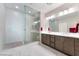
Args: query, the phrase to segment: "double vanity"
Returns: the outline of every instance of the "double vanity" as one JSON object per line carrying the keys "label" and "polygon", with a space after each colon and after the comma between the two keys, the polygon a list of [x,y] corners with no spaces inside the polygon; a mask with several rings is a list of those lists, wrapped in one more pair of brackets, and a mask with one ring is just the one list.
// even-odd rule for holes
{"label": "double vanity", "polygon": [[41,42],[46,45],[59,51],[71,56],[79,56],[79,33],[67,33],[53,32],[41,32]]}

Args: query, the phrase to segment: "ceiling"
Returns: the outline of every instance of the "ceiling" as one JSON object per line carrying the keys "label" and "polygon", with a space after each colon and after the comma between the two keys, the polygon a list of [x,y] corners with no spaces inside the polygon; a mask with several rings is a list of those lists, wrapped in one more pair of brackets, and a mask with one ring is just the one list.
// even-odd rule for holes
{"label": "ceiling", "polygon": [[4,7],[11,9],[11,10],[15,10],[20,12],[29,14],[30,15],[35,17],[39,17],[40,13],[36,10],[28,6],[25,6],[25,4],[19,3],[7,3],[3,5],[6,6]]}
{"label": "ceiling", "polygon": [[36,9],[38,11],[44,11],[42,12],[46,13],[62,5],[64,3],[27,3],[26,5],[31,7],[32,8]]}
{"label": "ceiling", "polygon": [[18,7],[17,10],[24,11],[25,11],[24,5],[26,5],[26,13],[30,14],[36,17],[39,16],[39,12],[37,11],[40,11],[41,13],[41,11],[46,14],[50,12],[51,11],[55,10],[55,8],[59,7],[63,4],[65,3],[29,3],[19,4],[15,3],[15,4],[10,3],[12,4],[7,4],[4,6],[8,6],[8,7],[16,9],[16,5]]}

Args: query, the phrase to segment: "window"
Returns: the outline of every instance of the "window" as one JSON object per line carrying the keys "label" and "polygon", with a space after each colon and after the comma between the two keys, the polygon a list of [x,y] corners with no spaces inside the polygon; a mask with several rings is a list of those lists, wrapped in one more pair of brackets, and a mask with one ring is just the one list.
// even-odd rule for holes
{"label": "window", "polygon": [[64,15],[68,14],[70,12],[68,10],[64,10]]}

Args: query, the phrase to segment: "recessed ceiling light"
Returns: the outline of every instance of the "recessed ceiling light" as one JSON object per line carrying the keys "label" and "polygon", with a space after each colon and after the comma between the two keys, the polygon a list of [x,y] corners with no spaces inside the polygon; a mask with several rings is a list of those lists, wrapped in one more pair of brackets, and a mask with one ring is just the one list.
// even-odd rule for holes
{"label": "recessed ceiling light", "polygon": [[36,24],[39,22],[34,22]]}
{"label": "recessed ceiling light", "polygon": [[16,8],[19,8],[17,5]]}
{"label": "recessed ceiling light", "polygon": [[64,15],[69,13],[68,10],[64,10]]}
{"label": "recessed ceiling light", "polygon": [[31,13],[31,11],[28,12]]}

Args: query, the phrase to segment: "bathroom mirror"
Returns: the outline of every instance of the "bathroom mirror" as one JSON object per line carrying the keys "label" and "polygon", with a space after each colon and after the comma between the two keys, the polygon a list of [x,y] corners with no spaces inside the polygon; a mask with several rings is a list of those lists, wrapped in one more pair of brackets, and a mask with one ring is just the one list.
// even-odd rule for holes
{"label": "bathroom mirror", "polygon": [[79,13],[77,12],[75,13],[71,13],[73,14],[62,16],[64,17],[59,17],[55,19],[50,19],[49,22],[49,26],[51,30],[51,31],[56,32],[70,32],[70,28],[76,28],[76,27],[79,22]]}

